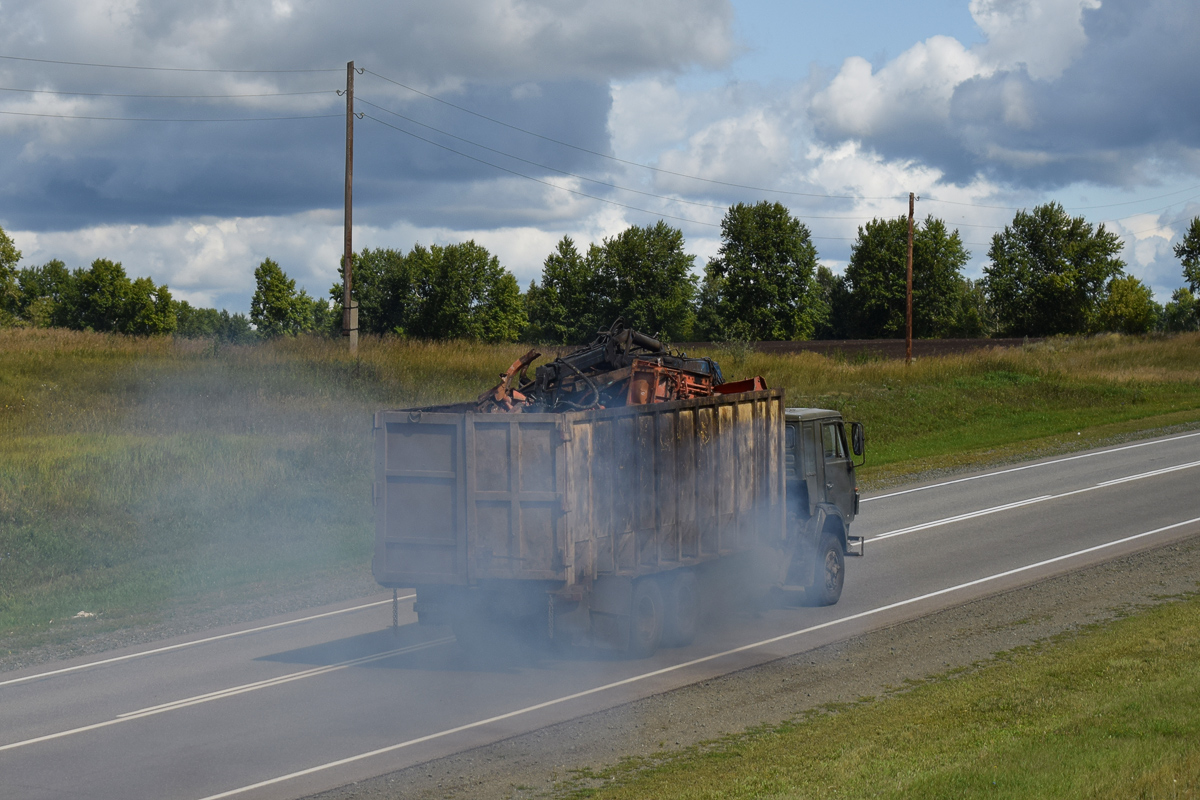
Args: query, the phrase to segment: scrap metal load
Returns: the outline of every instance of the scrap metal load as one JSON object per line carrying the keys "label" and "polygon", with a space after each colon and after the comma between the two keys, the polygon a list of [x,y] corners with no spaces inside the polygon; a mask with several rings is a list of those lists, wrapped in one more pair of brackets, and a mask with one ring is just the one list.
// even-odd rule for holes
{"label": "scrap metal load", "polygon": [[588,345],[536,368],[533,378],[527,377],[528,368],[542,354],[533,349],[512,364],[498,385],[481,395],[474,410],[486,413],[559,412],[643,405],[765,389],[765,383],[761,377],[729,383],[725,382],[718,363],[709,358],[690,358],[684,353],[674,353],[658,340],[628,328],[620,319]]}

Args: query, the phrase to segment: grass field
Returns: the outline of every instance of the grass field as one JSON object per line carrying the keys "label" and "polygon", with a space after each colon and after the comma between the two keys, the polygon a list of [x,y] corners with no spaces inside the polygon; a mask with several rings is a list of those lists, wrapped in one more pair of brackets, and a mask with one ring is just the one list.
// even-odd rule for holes
{"label": "grass field", "polygon": [[[212,606],[368,571],[371,546],[371,414],[377,409],[462,400],[479,394],[525,349],[518,346],[364,340],[355,359],[340,341],[296,339],[243,347],[171,339],[140,339],[55,330],[2,330],[0,334],[0,651],[146,621],[181,606]],[[1050,341],[1036,346],[917,361],[837,360],[814,354],[766,355],[730,348],[713,352],[730,378],[762,373],[770,385],[786,387],[789,404],[834,407],[867,424],[869,457],[860,481],[882,483],[927,468],[961,466],[1078,446],[1105,436],[1200,421],[1200,335]],[[80,610],[99,615],[83,621],[70,620]]]}
{"label": "grass field", "polygon": [[656,759],[627,760],[607,771],[579,773],[560,796],[601,800],[654,797],[664,800],[757,800],[761,798],[1112,798],[1197,798],[1200,790],[1200,597],[1192,596],[1071,637],[1003,654],[974,671],[938,677],[883,698],[870,698],[847,707],[819,711],[780,727],[760,729]]}

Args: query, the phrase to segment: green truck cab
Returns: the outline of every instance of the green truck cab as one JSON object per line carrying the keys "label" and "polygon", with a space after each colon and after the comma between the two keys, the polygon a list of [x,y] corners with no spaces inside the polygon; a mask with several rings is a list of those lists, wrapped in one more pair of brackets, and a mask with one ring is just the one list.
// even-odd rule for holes
{"label": "green truck cab", "polygon": [[794,554],[783,585],[805,588],[805,601],[813,605],[833,605],[839,600],[844,580],[844,556],[862,556],[864,551],[863,538],[850,535],[850,525],[858,511],[860,499],[856,481],[854,457],[865,453],[865,438],[862,424],[857,422],[847,425],[838,411],[809,408],[785,408],[785,470],[788,532],[795,538]]}

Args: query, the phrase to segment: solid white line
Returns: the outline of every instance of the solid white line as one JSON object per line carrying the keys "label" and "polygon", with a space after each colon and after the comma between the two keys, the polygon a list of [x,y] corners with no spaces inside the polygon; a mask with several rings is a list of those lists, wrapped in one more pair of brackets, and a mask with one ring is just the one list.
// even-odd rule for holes
{"label": "solid white line", "polygon": [[[0,687],[67,673],[104,665],[162,653],[225,639],[241,636],[369,608],[393,602],[389,599],[296,619],[229,633],[106,659],[2,681]],[[414,599],[414,594],[397,598],[401,600]]]}
{"label": "solid white line", "polygon": [[989,508],[923,523],[877,535],[866,541],[873,542],[909,533],[988,515],[1041,502],[1055,496],[1047,495]]}
{"label": "solid white line", "polygon": [[122,714],[114,718],[97,723],[0,746],[0,752],[103,728],[219,699],[329,673],[355,666],[385,659],[454,641],[453,636],[444,638],[326,666],[311,669],[245,685]]}
{"label": "solid white line", "polygon": [[219,800],[366,759],[512,718],[602,692],[740,653],[756,649],[819,630],[854,621],[936,597],[1130,542],[1160,533],[1200,522],[1200,517],[1191,519],[1108,542],[921,595],[767,639],[603,685],[474,722],[462,725],[395,744],[206,797],[200,800]]}
{"label": "solid white line", "polygon": [[1010,468],[899,491],[886,494],[861,498],[860,503],[870,502],[975,480],[1027,470],[1082,459],[1143,447],[1200,436],[1200,432],[1165,438],[1151,440],[1109,449],[1096,451],[1068,457]]}
{"label": "solid white line", "polygon": [[1052,500],[1065,498],[1121,484],[1200,466],[1200,460],[1188,463],[1112,480],[1056,495],[1047,495],[924,523],[884,533],[866,540],[869,543],[906,534],[938,527],[956,522]]}

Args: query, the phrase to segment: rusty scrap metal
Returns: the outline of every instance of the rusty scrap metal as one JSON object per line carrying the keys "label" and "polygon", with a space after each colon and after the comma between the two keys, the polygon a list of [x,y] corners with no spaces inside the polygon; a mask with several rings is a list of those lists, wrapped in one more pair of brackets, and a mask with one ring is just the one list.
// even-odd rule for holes
{"label": "rusty scrap metal", "polygon": [[501,377],[500,383],[480,396],[476,407],[477,411],[485,413],[520,411],[520,406],[529,403],[526,395],[512,386],[514,376],[518,379],[518,384],[527,383],[526,372],[530,364],[542,354],[533,348],[513,363]]}
{"label": "rusty scrap metal", "polygon": [[591,343],[537,368],[532,379],[527,376],[528,367],[542,354],[533,349],[513,363],[495,387],[480,395],[474,410],[484,413],[509,413],[582,410],[657,403],[766,388],[762,377],[725,385],[719,365],[711,358],[692,358],[681,352],[673,352],[659,340],[628,328],[620,319],[606,331],[601,331]]}

